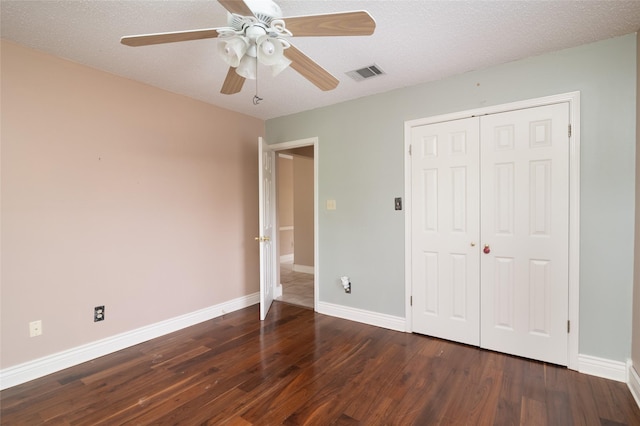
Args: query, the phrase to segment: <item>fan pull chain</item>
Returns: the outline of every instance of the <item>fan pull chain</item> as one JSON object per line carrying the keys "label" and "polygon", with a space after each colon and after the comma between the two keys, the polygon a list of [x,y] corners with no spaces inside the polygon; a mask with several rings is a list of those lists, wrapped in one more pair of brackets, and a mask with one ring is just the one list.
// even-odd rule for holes
{"label": "fan pull chain", "polygon": [[253,98],[253,104],[258,106],[263,99],[264,98],[259,97],[258,94],[258,62],[256,59],[256,70],[255,89],[255,95]]}

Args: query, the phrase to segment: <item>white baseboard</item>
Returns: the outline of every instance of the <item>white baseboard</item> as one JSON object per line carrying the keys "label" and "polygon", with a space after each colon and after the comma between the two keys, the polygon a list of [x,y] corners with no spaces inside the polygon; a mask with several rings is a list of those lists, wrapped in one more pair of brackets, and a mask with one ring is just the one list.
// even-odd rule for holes
{"label": "white baseboard", "polygon": [[637,371],[634,367],[632,361],[628,360],[627,364],[628,368],[628,379],[627,383],[630,390],[638,406],[640,407],[640,376]]}
{"label": "white baseboard", "polygon": [[254,293],[236,299],[153,324],[87,344],[18,365],[0,370],[0,390],[8,388],[79,364],[176,331],[220,316],[259,303],[259,293]]}
{"label": "white baseboard", "polygon": [[294,256],[292,252],[291,254],[289,254],[281,255],[280,258],[279,257],[281,263],[284,263],[293,262],[294,258]]}
{"label": "white baseboard", "polygon": [[623,362],[605,359],[586,355],[578,354],[578,371],[582,373],[622,382],[627,382],[627,365]]}
{"label": "white baseboard", "polygon": [[405,331],[405,318],[349,307],[318,301],[317,306],[317,312],[323,314],[349,320],[398,331]]}
{"label": "white baseboard", "polygon": [[312,274],[314,274],[315,271],[313,266],[302,265],[294,264],[293,267],[293,271],[298,272]]}

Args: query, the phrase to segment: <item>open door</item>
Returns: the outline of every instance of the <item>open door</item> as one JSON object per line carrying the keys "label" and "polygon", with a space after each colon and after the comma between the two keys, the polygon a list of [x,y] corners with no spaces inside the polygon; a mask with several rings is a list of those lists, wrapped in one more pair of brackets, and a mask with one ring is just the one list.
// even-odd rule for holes
{"label": "open door", "polygon": [[274,288],[276,268],[275,235],[274,231],[275,227],[275,185],[274,176],[275,160],[274,153],[266,143],[264,139],[260,137],[259,140],[259,222],[260,236],[255,238],[260,242],[260,319],[265,320],[274,298]]}

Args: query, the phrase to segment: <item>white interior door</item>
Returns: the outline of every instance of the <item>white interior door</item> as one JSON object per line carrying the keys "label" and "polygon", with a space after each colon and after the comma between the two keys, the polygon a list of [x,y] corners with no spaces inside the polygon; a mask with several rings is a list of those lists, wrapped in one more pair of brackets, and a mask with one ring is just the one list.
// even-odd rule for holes
{"label": "white interior door", "polygon": [[265,142],[263,138],[259,138],[259,222],[260,236],[255,238],[260,242],[260,319],[265,320],[274,298],[274,290],[276,267],[276,253],[274,249],[275,209],[275,185],[274,176],[275,160],[274,153]]}
{"label": "white interior door", "polygon": [[483,252],[481,257],[481,347],[567,366],[568,277],[569,193],[569,103],[551,105],[484,116],[481,119],[481,201],[481,235]]}
{"label": "white interior door", "polygon": [[479,118],[465,119],[414,127],[412,131],[412,199],[414,203],[412,210],[412,279],[413,285],[412,324],[415,332],[475,345],[479,345],[479,240]]}

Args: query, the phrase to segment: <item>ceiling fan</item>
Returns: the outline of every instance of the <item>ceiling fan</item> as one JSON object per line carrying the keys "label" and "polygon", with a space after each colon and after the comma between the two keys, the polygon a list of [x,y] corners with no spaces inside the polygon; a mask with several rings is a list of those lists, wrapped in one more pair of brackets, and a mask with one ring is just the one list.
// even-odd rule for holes
{"label": "ceiling fan", "polygon": [[289,66],[323,91],[333,90],[340,83],[335,77],[294,46],[288,39],[292,37],[335,36],[361,36],[374,34],[375,20],[365,11],[357,11],[289,17],[283,17],[280,7],[273,0],[217,0],[229,13],[227,27],[127,36],[121,38],[121,43],[128,46],[141,46],[211,38],[218,38],[218,51],[220,56],[230,67],[221,89],[222,94],[234,94],[240,92],[246,79],[256,79],[258,62],[271,67],[273,76]]}

